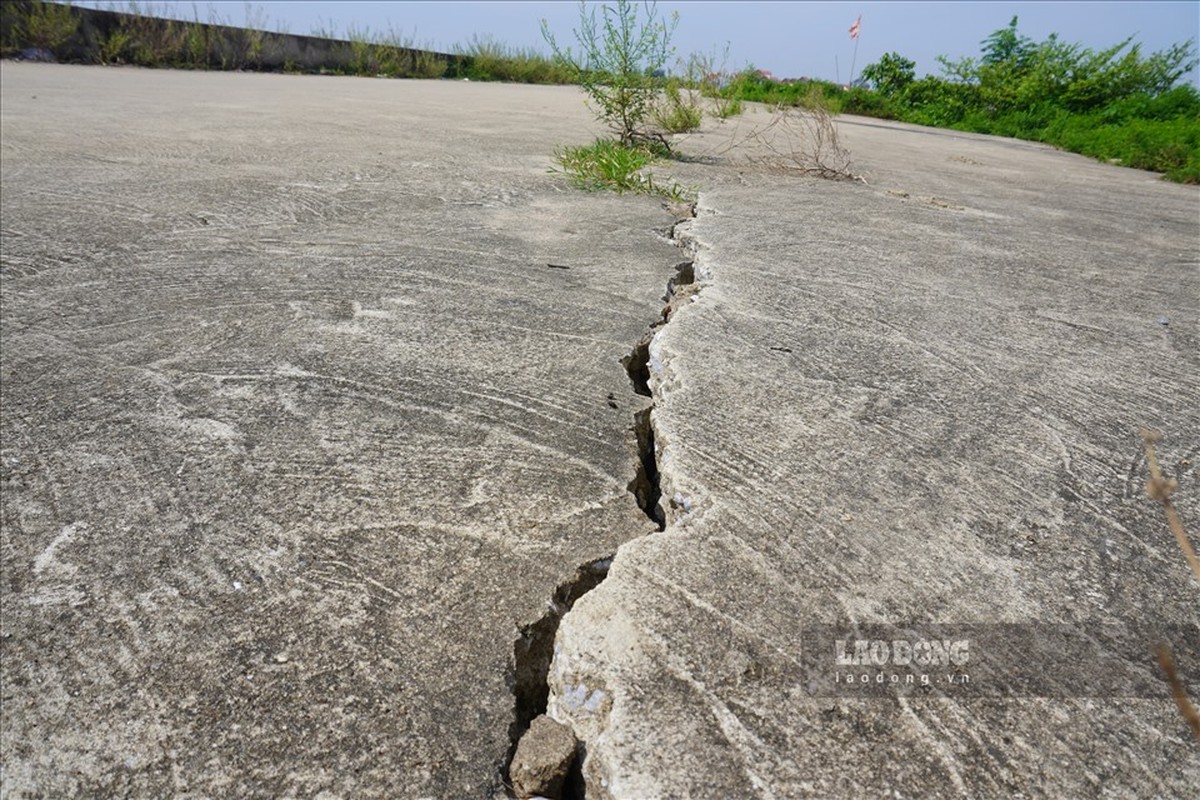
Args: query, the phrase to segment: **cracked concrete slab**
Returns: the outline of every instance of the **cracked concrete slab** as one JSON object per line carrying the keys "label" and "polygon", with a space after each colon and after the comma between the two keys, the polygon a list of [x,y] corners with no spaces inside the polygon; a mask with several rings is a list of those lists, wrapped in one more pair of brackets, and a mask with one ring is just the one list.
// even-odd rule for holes
{"label": "cracked concrete slab", "polygon": [[[846,118],[840,129],[869,185],[802,180],[720,152],[732,126],[713,123],[683,146],[700,160],[670,169],[703,191],[697,217],[672,229],[691,264],[660,235],[671,223],[650,199],[577,194],[544,174],[553,145],[587,140],[589,119],[574,89],[5,65],[1,75],[3,498],[0,767],[4,794],[475,796],[498,792],[514,736],[548,691],[549,713],[581,739],[589,797],[1184,795],[1200,778],[1197,754],[1146,652],[1104,662],[1139,692],[1087,695],[1095,667],[1056,664],[1018,696],[952,687],[867,697],[828,686],[814,625],[1050,623],[1091,633],[1096,622],[1196,625],[1196,589],[1155,507],[1143,500],[1137,426],[1157,426],[1185,519],[1197,518],[1197,191],[1029,144]],[[1175,641],[1181,665],[1200,664],[1197,641]]]}
{"label": "cracked concrete slab", "polygon": [[2,81],[3,508],[0,768],[4,795],[475,797],[499,790],[514,725],[514,642],[579,566],[609,556],[621,542],[653,529],[628,490],[635,458],[634,413],[647,402],[630,388],[621,361],[654,314],[678,252],[661,235],[673,220],[654,199],[578,193],[547,172],[555,145],[584,142],[597,133],[577,89],[68,67],[5,62]]}
{"label": "cracked concrete slab", "polygon": [[[1146,498],[1140,425],[1161,430],[1181,512],[1194,532],[1200,519],[1200,406],[1200,196],[1195,189],[1027,143],[846,118],[838,126],[868,184],[784,176],[725,153],[717,164],[677,166],[675,176],[703,183],[697,217],[687,232],[704,289],[650,343],[652,416],[663,497],[679,499],[664,531],[621,546],[606,580],[563,619],[551,672],[550,715],[570,723],[585,745],[588,797],[1186,797],[1200,782],[1200,754],[1157,668],[1152,641],[1096,665],[1050,656],[1025,692],[946,683],[867,696],[862,688],[830,686],[836,643],[812,637],[818,624],[850,631],[884,623],[918,629],[1011,623],[1017,633],[1036,623],[1091,640],[1101,627],[1183,631],[1174,644],[1195,698],[1200,667],[1200,592],[1157,506]],[[1000,664],[993,679],[1039,656],[1021,649],[1012,633],[975,641],[972,656]],[[733,127],[712,125],[682,146],[690,154],[720,153]],[[1111,672],[1120,676],[1104,691],[1093,686]],[[870,665],[847,674],[891,675]]]}

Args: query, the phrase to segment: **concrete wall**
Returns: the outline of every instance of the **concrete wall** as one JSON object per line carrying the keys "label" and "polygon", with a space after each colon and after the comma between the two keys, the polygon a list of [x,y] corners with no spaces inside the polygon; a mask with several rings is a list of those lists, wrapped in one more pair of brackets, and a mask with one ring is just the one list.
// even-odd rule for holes
{"label": "concrete wall", "polygon": [[[351,41],[254,30],[200,22],[171,20],[73,6],[70,12],[81,20],[77,32],[52,50],[59,61],[91,63],[103,62],[102,45],[123,29],[140,41],[145,57],[135,57],[131,47],[116,61],[157,66],[191,66],[216,69],[284,70],[356,72],[364,60],[371,64],[387,64],[391,68],[378,70],[403,75],[426,74],[422,67],[438,59],[446,64],[445,74],[453,76],[470,61],[466,57],[407,48],[373,45],[360,46],[358,52]],[[7,55],[15,55],[36,44],[23,35],[24,21],[35,8],[31,1],[4,2],[0,23],[0,37]]]}

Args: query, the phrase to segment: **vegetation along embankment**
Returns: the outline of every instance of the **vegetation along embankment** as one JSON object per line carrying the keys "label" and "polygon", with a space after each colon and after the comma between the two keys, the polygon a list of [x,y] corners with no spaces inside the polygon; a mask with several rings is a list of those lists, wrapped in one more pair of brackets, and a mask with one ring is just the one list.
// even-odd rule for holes
{"label": "vegetation along embankment", "polygon": [[1117,164],[1164,173],[1169,180],[1200,184],[1200,91],[1185,79],[1197,65],[1195,39],[1146,56],[1132,37],[1100,51],[1063,41],[1055,34],[1038,43],[1019,33],[1017,16],[1008,24],[982,41],[980,56],[955,60],[939,57],[942,75],[916,78],[914,62],[893,51],[863,69],[859,80],[849,88],[821,82],[780,82],[752,68],[739,73],[723,91],[726,96],[747,101],[801,105],[812,103],[815,97],[835,111],[898,120],[917,124],[1033,140]]}
{"label": "vegetation along embankment", "polygon": [[[1016,19],[984,39],[978,57],[939,58],[941,74],[916,78],[914,62],[893,51],[864,68],[852,87],[815,79],[780,80],[752,66],[730,72],[712,56],[694,55],[679,61],[673,75],[660,70],[654,78],[666,91],[667,100],[657,117],[671,133],[699,125],[699,110],[678,101],[680,89],[706,97],[719,117],[735,116],[747,102],[806,107],[1037,141],[1113,163],[1160,172],[1173,181],[1200,184],[1200,89],[1185,80],[1197,64],[1195,39],[1146,55],[1132,37],[1099,51],[1051,35],[1039,43],[1021,34]],[[36,57],[72,62],[200,69],[234,69],[394,77],[447,78],[545,83],[579,83],[583,73],[533,48],[515,48],[478,35],[445,54],[394,29],[381,33],[352,27],[340,33],[331,25],[308,36],[266,31],[266,13],[248,7],[244,25],[235,25],[210,9],[206,19],[170,20],[157,15],[153,5],[130,2],[122,11],[89,9],[38,0],[11,0],[0,5],[0,39],[5,57]]]}

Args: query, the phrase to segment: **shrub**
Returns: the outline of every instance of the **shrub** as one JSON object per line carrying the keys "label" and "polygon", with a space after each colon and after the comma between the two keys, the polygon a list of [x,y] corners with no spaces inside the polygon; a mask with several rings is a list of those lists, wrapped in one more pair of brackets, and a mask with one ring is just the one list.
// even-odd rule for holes
{"label": "shrub", "polygon": [[652,108],[651,115],[654,124],[668,133],[681,133],[698,129],[702,121],[702,112],[691,90],[683,87],[679,79],[673,78],[667,81],[661,100]]}
{"label": "shrub", "polygon": [[357,76],[374,76],[380,72],[380,64],[377,52],[377,48],[366,32],[352,25],[347,30],[347,36],[350,42],[352,56],[351,61],[352,70]]}
{"label": "shrub", "polygon": [[182,54],[186,51],[184,24],[149,16],[154,11],[153,7],[142,8],[135,2],[130,2],[126,12],[120,17],[118,25],[98,42],[97,60],[104,64],[127,63],[150,67],[156,67],[184,61]]}
{"label": "shrub", "polygon": [[121,26],[111,31],[98,42],[97,60],[102,64],[108,64],[125,63],[126,55],[132,40],[130,33]]}
{"label": "shrub", "polygon": [[12,33],[19,47],[33,47],[47,50],[58,55],[62,46],[75,34],[81,22],[72,9],[69,2],[64,4],[33,0],[24,14],[18,14]]}
{"label": "shrub", "polygon": [[572,73],[553,59],[531,48],[514,48],[495,41],[490,37],[473,36],[466,46],[458,46],[457,51],[467,57],[455,76],[482,81],[504,81],[539,84],[567,84],[573,81]]}
{"label": "shrub", "polygon": [[721,94],[731,99],[735,99],[745,102],[771,102],[778,85],[776,82],[762,74],[751,65],[731,77]]}
{"label": "shrub", "polygon": [[1173,85],[1197,64],[1193,40],[1144,57],[1130,38],[1100,51],[1061,41],[1053,34],[1040,44],[1018,34],[1016,18],[983,41],[981,59],[940,60],[946,77],[928,77],[908,84],[894,96],[899,118],[912,122],[1041,141],[1076,152],[1128,166],[1164,172],[1172,180],[1195,182],[1200,156],[1200,94],[1193,85]]}
{"label": "shrub", "polygon": [[375,34],[352,25],[346,33],[350,43],[350,70],[353,74],[364,77],[381,76],[392,78],[439,78],[445,74],[449,66],[446,58],[427,49],[429,45],[419,46],[412,36],[405,36],[402,32],[390,27],[386,34]]}
{"label": "shrub", "polygon": [[206,31],[198,22],[185,26],[184,45],[186,63],[190,66],[197,68],[208,68],[210,55],[209,48],[209,38]]}
{"label": "shrub", "polygon": [[658,20],[655,2],[644,5],[645,20],[632,0],[617,0],[616,6],[602,5],[602,22],[598,23],[595,9],[589,13],[584,3],[580,3],[580,25],[574,32],[582,52],[578,55],[560,48],[546,21],[542,19],[542,33],[553,52],[555,61],[568,70],[588,96],[599,119],[608,124],[624,146],[653,139],[653,133],[644,129],[644,122],[651,110],[658,87],[655,75],[661,73],[673,51],[669,41],[679,18],[674,14],[669,25]]}
{"label": "shrub", "polygon": [[1082,154],[1105,160],[1116,161],[1125,166],[1161,172],[1173,180],[1194,183],[1200,178],[1200,126],[1194,121],[1183,117],[1171,120],[1133,119],[1119,124],[1102,124],[1099,115],[1074,115],[1064,114],[1042,132],[1042,140]]}
{"label": "shrub", "polygon": [[900,112],[895,103],[881,93],[871,91],[856,86],[847,91],[841,99],[841,112],[851,114],[887,119],[898,119]]}
{"label": "shrub", "polygon": [[720,95],[714,98],[715,104],[711,113],[718,119],[725,119],[743,114],[744,109],[743,102],[739,97],[733,96]]}

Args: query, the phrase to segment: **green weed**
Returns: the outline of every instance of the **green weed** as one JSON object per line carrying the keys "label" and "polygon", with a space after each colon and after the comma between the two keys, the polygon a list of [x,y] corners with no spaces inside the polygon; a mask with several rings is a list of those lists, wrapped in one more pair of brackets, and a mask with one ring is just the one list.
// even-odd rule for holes
{"label": "green weed", "polygon": [[591,145],[559,148],[554,155],[561,168],[550,171],[564,173],[575,187],[589,191],[610,190],[619,193],[627,192],[656,195],[678,202],[684,201],[690,194],[686,188],[673,181],[667,185],[659,182],[645,169],[658,157],[666,153],[646,145],[624,145],[612,139],[599,139]]}
{"label": "green weed", "polygon": [[365,30],[352,26],[347,31],[347,36],[350,42],[352,57],[352,68],[355,74],[362,76],[374,76],[380,72],[380,66],[376,47]]}
{"label": "green weed", "polygon": [[346,34],[350,41],[351,59],[350,68],[353,73],[362,76],[383,76],[393,78],[440,78],[446,73],[448,66],[447,58],[431,51],[432,44],[418,45],[414,37],[392,28],[385,34],[372,33],[368,29],[351,26]]}
{"label": "green weed", "polygon": [[574,82],[571,71],[536,49],[512,47],[496,41],[489,36],[482,37],[475,35],[464,45],[459,45],[454,49],[465,58],[455,77],[481,81],[502,81],[539,84],[568,84]]}
{"label": "green weed", "polygon": [[673,78],[667,81],[661,100],[651,109],[651,119],[656,126],[669,133],[683,133],[698,129],[702,122],[702,111],[691,89],[684,88],[679,78]]}
{"label": "green weed", "polygon": [[99,40],[97,58],[100,64],[113,64],[124,63],[126,59],[126,53],[130,46],[132,39],[130,33],[122,28],[118,28]]}
{"label": "green weed", "polygon": [[678,21],[678,14],[672,15],[669,23],[658,18],[656,3],[652,0],[641,5],[631,0],[616,0],[615,5],[601,5],[599,20],[595,8],[589,12],[584,2],[580,4],[580,24],[574,31],[580,50],[574,53],[570,48],[560,48],[546,20],[542,19],[542,34],[554,54],[555,61],[572,75],[586,95],[597,118],[608,125],[624,146],[655,139],[655,132],[646,130],[643,123],[650,115],[663,70],[673,52],[671,38]]}
{"label": "green weed", "polygon": [[692,53],[683,66],[688,86],[698,91],[701,96],[710,100],[712,107],[709,113],[716,118],[725,119],[739,115],[744,111],[743,101],[756,98],[745,97],[737,77],[729,74],[725,69],[728,61],[729,45],[727,42],[719,58],[715,50],[705,53]]}
{"label": "green weed", "polygon": [[744,113],[744,105],[740,97],[732,96],[734,97],[718,95],[714,100],[714,105],[711,112],[717,119],[727,119]]}
{"label": "green weed", "polygon": [[18,17],[17,24],[13,26],[12,35],[18,46],[42,48],[58,55],[61,47],[77,32],[81,20],[74,14],[69,2],[64,4],[34,0],[28,7],[27,13]]}
{"label": "green weed", "polygon": [[209,61],[209,37],[205,28],[197,23],[185,25],[184,48],[185,60],[187,65],[194,68],[207,68]]}

